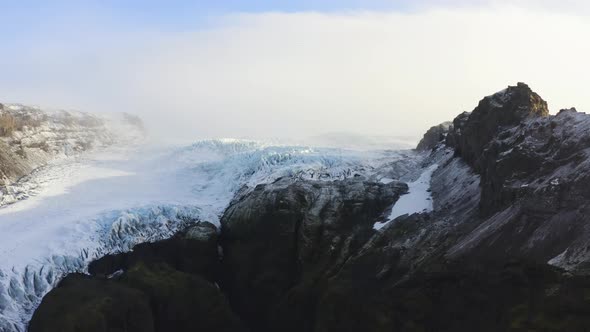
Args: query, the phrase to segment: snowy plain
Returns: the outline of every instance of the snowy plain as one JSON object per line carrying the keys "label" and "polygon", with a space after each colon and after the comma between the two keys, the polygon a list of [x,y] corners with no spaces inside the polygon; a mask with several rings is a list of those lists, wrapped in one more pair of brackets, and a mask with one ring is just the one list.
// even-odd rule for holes
{"label": "snowy plain", "polygon": [[238,190],[270,182],[280,177],[289,176],[322,181],[329,181],[359,175],[379,180],[395,177],[413,166],[420,159],[414,152],[385,150],[360,152],[338,149],[272,145],[254,141],[226,139],[199,141],[189,146],[156,148],[138,147],[131,148],[113,147],[71,158],[62,159],[40,169],[26,179],[32,191],[25,199],[0,208],[0,331],[24,331],[32,313],[42,298],[67,273],[85,271],[89,262],[95,258],[111,252],[128,251],[137,243],[162,239],[170,236],[187,222],[203,220],[218,224],[220,216]]}

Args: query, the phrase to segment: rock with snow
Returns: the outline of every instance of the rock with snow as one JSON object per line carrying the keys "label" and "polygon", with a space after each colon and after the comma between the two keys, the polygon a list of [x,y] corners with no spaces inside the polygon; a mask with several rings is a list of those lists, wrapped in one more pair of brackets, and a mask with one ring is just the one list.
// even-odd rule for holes
{"label": "rock with snow", "polygon": [[143,135],[143,126],[140,119],[129,114],[113,115],[109,117],[100,117],[87,113],[72,111],[47,111],[39,108],[16,104],[6,104],[0,112],[0,206],[13,203],[26,198],[32,193],[34,184],[26,180],[37,169],[50,163],[69,158],[73,158],[87,151],[103,148],[115,144],[125,144],[140,140]]}
{"label": "rock with snow", "polygon": [[429,151],[436,147],[439,144],[444,141],[452,125],[452,122],[445,122],[435,126],[431,127],[424,135],[417,146],[415,150],[422,151]]}
{"label": "rock with snow", "polygon": [[[447,139],[447,155],[441,160],[441,150],[432,152],[430,159],[442,166],[434,173],[432,182],[434,209],[431,215],[432,224],[420,228],[420,236],[428,238],[428,244],[444,254],[445,259],[462,259],[503,262],[513,259],[521,259],[541,264],[549,263],[579,274],[587,273],[590,256],[587,252],[590,234],[586,225],[586,217],[590,212],[590,197],[587,189],[590,185],[590,116],[572,109],[563,110],[555,115],[548,115],[545,102],[526,85],[520,84],[483,99],[471,114],[463,114],[457,117]],[[427,252],[424,248],[414,245],[408,252]],[[464,174],[465,163],[475,177]],[[437,183],[446,183],[439,189]]]}
{"label": "rock with snow", "polygon": [[340,181],[321,183],[283,179],[271,184],[261,186],[244,196],[238,196],[222,217],[222,242],[224,257],[224,287],[236,311],[254,331],[304,331],[310,328],[303,301],[319,301],[313,290],[313,283],[334,274],[373,234],[373,225],[408,187],[404,184],[397,182],[386,184],[369,181],[360,177]]}
{"label": "rock with snow", "polygon": [[[199,223],[182,230],[169,239],[135,246],[131,252],[105,256],[91,265],[89,271],[93,275],[70,274],[46,297],[32,319],[28,331],[35,332],[60,332],[120,330],[141,332],[192,331],[242,331],[246,330],[215,283],[218,279],[220,264],[218,253],[215,226],[209,223]],[[211,235],[204,240],[204,233]]]}
{"label": "rock with snow", "polygon": [[517,86],[510,86],[504,90],[482,99],[474,110],[470,114],[462,113],[453,122],[453,126],[449,134],[449,142],[452,142],[458,154],[471,165],[480,170],[479,159],[485,147],[494,136],[503,128],[519,125],[523,119],[547,116],[549,113],[546,102],[539,95],[535,93],[525,83],[518,83]]}
{"label": "rock with snow", "polygon": [[423,213],[432,211],[433,205],[431,191],[431,180],[432,174],[438,167],[437,163],[425,169],[418,179],[412,182],[408,183],[408,191],[394,204],[388,217],[384,222],[379,222],[375,223],[374,228],[378,230],[384,227],[398,217],[404,215],[409,215],[417,213]]}

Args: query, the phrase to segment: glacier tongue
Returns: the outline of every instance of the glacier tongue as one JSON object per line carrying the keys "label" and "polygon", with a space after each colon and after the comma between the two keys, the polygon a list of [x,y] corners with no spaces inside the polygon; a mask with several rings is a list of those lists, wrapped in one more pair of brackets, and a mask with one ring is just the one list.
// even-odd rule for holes
{"label": "glacier tongue", "polygon": [[85,272],[89,261],[108,253],[130,250],[135,244],[167,238],[188,223],[203,220],[218,224],[220,215],[238,190],[252,188],[261,183],[268,183],[284,176],[328,181],[361,175],[378,180],[382,178],[396,178],[416,164],[421,157],[410,151],[387,151],[355,152],[337,149],[319,149],[306,147],[274,146],[253,141],[231,140],[206,140],[187,147],[165,148],[108,149],[75,159],[67,159],[41,169],[30,176],[21,186],[25,199],[0,209],[0,331],[24,331],[29,318],[45,294],[59,282],[64,275],[73,272]]}

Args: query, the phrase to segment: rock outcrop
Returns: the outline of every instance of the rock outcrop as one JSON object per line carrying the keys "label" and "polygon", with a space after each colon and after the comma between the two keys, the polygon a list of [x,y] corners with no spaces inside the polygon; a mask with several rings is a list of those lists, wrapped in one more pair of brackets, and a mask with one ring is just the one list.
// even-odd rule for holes
{"label": "rock outcrop", "polygon": [[445,122],[435,126],[431,127],[424,135],[419,143],[416,148],[417,151],[430,151],[446,139],[446,137],[452,125],[452,122]]}
{"label": "rock outcrop", "polygon": [[220,260],[218,255],[216,227],[210,224],[201,223],[181,232],[171,239],[149,244],[137,245],[131,253],[108,256],[94,262],[89,269],[93,276],[74,274],[68,276],[46,296],[31,320],[29,331],[53,331],[57,332],[80,331],[134,331],[138,332],[195,331],[222,331],[226,332],[245,331],[243,324],[232,311],[227,301],[215,283],[218,278]]}
{"label": "rock outcrop", "polygon": [[526,118],[542,117],[549,115],[547,104],[539,95],[535,93],[525,83],[518,83],[517,86],[510,86],[506,89],[481,100],[476,108],[470,113],[462,113],[453,122],[453,126],[449,134],[449,141],[459,155],[477,170],[482,170],[480,159],[485,147],[490,141],[501,129],[518,125]]}
{"label": "rock outcrop", "polygon": [[224,271],[222,285],[237,313],[256,331],[308,331],[314,328],[315,310],[325,283],[340,270],[347,260],[365,244],[374,233],[373,225],[407,188],[406,184],[395,182],[385,184],[365,181],[361,178],[330,182],[295,181],[285,178],[272,184],[260,187],[243,197],[239,197],[227,210],[222,220],[222,243],[224,255],[223,265]]}
{"label": "rock outcrop", "polygon": [[114,132],[109,120],[88,113],[69,111],[45,111],[35,107],[31,107],[18,104],[5,104],[0,109],[0,206],[12,203],[26,197],[27,193],[23,192],[15,183],[30,174],[36,169],[54,160],[76,155],[94,148],[104,147],[116,143],[122,143],[123,137],[129,135],[133,132],[141,133],[143,126],[141,120],[133,115],[123,114],[121,119],[117,119],[117,126],[123,128],[125,132]]}
{"label": "rock outcrop", "polygon": [[104,126],[104,121],[97,117],[86,113],[61,111],[55,112],[46,112],[34,107],[12,104],[4,107],[0,114],[0,139],[1,143],[0,158],[11,162],[0,165],[0,177],[6,182],[13,182],[57,156],[69,155],[86,150],[95,145],[103,145],[110,144],[114,138]]}

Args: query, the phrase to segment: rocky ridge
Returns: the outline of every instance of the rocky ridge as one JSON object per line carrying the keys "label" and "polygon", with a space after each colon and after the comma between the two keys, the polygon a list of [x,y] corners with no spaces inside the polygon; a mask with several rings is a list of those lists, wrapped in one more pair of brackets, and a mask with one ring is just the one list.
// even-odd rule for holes
{"label": "rocky ridge", "polygon": [[123,113],[115,119],[101,117],[87,113],[72,111],[46,111],[39,108],[17,104],[0,104],[0,206],[12,203],[26,197],[28,188],[32,184],[26,183],[26,176],[41,167],[52,161],[78,155],[89,150],[108,146],[126,139],[134,135],[139,138],[143,129],[142,121],[134,116]]}

